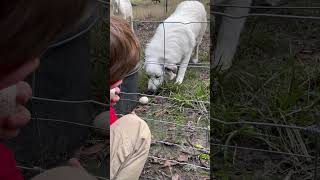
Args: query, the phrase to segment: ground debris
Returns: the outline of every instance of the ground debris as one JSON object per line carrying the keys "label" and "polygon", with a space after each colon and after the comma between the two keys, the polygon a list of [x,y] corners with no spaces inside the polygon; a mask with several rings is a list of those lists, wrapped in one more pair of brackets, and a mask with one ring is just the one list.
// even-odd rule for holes
{"label": "ground debris", "polygon": [[177,160],[181,162],[187,162],[189,158],[188,159],[188,154],[184,153],[180,153]]}

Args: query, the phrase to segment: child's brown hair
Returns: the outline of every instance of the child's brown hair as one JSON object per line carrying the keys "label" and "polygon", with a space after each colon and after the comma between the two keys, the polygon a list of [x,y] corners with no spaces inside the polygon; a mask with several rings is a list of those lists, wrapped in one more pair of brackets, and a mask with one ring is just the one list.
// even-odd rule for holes
{"label": "child's brown hair", "polygon": [[0,64],[1,70],[0,74],[4,74],[9,73],[26,62],[37,58],[46,50],[49,45],[56,37],[60,33],[73,27],[81,18],[88,5],[88,0],[0,0]]}
{"label": "child's brown hair", "polygon": [[140,53],[140,45],[138,40],[127,21],[119,17],[113,16],[110,19],[110,85],[111,85],[118,81],[123,79],[127,74],[135,68],[139,61]]}

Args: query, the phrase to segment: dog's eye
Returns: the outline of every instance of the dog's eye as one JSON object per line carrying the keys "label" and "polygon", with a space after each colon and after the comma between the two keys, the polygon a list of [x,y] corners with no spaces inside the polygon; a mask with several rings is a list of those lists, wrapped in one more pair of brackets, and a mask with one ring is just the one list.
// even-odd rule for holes
{"label": "dog's eye", "polygon": [[161,77],[159,76],[155,76],[156,79],[159,79]]}

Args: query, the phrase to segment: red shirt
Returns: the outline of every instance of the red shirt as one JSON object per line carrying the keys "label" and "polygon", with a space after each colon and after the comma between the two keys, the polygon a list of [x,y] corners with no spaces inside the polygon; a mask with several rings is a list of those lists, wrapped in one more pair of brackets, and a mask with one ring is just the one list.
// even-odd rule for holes
{"label": "red shirt", "polygon": [[[0,144],[0,180],[22,180],[24,179],[20,171],[16,166],[16,163],[15,158],[13,152],[2,144]],[[110,107],[110,125],[112,125],[118,118],[115,110],[111,105]]]}
{"label": "red shirt", "polygon": [[19,169],[16,167],[16,163],[15,158],[13,152],[6,147],[5,146],[4,144],[0,144],[0,180],[22,180],[24,179]]}
{"label": "red shirt", "polygon": [[110,115],[109,119],[110,117],[110,127],[118,118],[116,114],[116,112],[112,106],[110,106],[110,113],[109,111]]}
{"label": "red shirt", "polygon": [[[16,163],[14,155],[12,151],[6,147],[5,146],[5,145],[0,143],[0,180],[22,180],[24,179],[20,171],[16,166]],[[112,106],[110,106],[110,125],[112,125],[118,118],[116,114],[116,112]]]}

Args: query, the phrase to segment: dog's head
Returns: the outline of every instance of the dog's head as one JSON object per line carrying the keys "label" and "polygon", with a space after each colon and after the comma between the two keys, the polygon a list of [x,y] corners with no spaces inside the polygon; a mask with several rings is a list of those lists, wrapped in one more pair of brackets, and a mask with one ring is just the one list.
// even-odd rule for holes
{"label": "dog's head", "polygon": [[149,61],[149,63],[146,63],[144,67],[147,75],[149,79],[148,82],[148,92],[153,93],[155,93],[158,89],[163,83],[166,79],[173,80],[176,76],[177,70],[177,66],[175,65],[165,65],[158,63],[156,62],[158,61]]}
{"label": "dog's head", "polygon": [[148,81],[148,92],[153,93],[157,91],[157,90],[162,84],[164,80],[164,73],[165,73],[163,68],[162,65],[154,63],[150,63],[145,65],[146,74],[147,74],[149,80]]}

